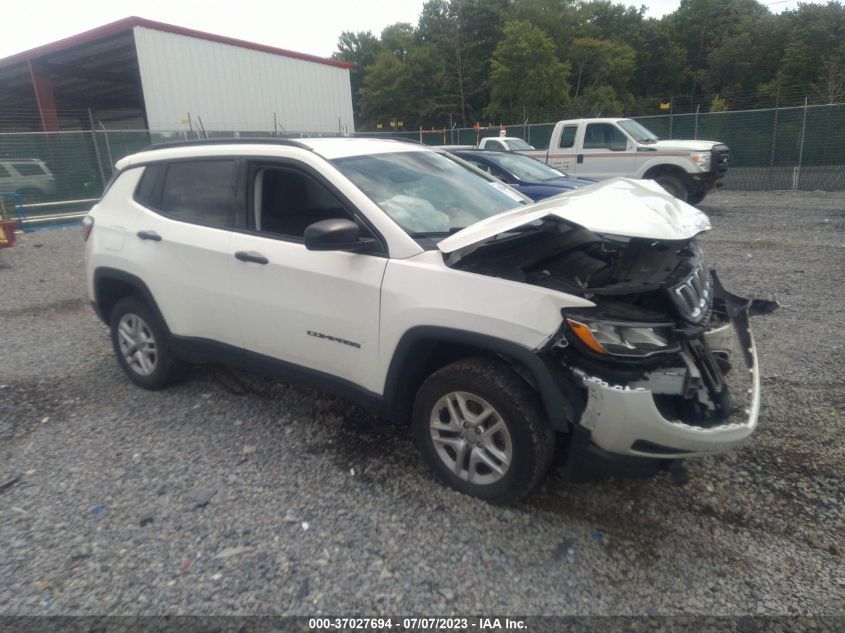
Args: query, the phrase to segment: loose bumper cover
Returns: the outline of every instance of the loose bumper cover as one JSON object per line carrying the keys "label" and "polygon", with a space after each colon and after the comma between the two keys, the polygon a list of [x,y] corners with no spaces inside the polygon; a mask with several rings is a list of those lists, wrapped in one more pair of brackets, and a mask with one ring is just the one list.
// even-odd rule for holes
{"label": "loose bumper cover", "polygon": [[717,293],[725,298],[730,319],[726,324],[703,334],[710,349],[735,359],[731,388],[742,404],[723,422],[710,426],[699,426],[665,417],[658,408],[651,390],[639,386],[615,385],[579,370],[574,372],[588,392],[588,399],[579,424],[590,433],[592,443],[606,452],[624,456],[666,459],[684,458],[724,452],[744,443],[757,427],[760,408],[760,375],[757,355],[748,315],[769,313],[777,307],[777,303],[742,299],[725,291],[716,277]]}

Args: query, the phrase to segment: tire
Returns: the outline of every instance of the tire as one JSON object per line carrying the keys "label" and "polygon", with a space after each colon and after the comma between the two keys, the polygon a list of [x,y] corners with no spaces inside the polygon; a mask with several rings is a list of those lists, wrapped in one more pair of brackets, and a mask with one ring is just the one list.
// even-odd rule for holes
{"label": "tire", "polygon": [[677,176],[669,174],[662,174],[654,178],[655,182],[662,186],[666,191],[683,202],[686,202],[688,197],[688,191],[686,186],[682,179]]}
{"label": "tire", "polygon": [[706,192],[698,191],[697,192],[691,193],[687,196],[686,202],[691,205],[696,205],[702,202],[706,195]]}
{"label": "tire", "polygon": [[134,383],[146,389],[157,390],[164,388],[181,374],[182,364],[174,358],[167,344],[165,330],[145,303],[137,297],[131,296],[119,300],[112,311],[110,319],[111,335],[114,350],[119,365]]}
{"label": "tire", "polygon": [[535,392],[502,361],[478,357],[460,360],[435,372],[422,385],[416,395],[413,411],[414,436],[425,460],[438,478],[456,490],[495,504],[513,503],[531,491],[544,477],[550,466],[555,448],[555,437]]}

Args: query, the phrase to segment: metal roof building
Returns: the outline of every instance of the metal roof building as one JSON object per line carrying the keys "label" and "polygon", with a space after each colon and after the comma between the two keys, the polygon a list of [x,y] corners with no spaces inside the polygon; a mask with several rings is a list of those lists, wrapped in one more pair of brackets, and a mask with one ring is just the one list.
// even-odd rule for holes
{"label": "metal roof building", "polygon": [[0,60],[0,132],[53,131],[90,129],[94,121],[110,129],[186,130],[190,128],[219,131],[336,133],[354,131],[349,71],[351,64],[192,30],[133,16],[83,33]]}

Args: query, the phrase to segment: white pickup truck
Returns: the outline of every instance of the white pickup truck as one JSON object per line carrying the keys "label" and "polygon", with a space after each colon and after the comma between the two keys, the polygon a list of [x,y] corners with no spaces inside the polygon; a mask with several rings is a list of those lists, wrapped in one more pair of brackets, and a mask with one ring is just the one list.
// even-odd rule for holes
{"label": "white pickup truck", "polygon": [[604,179],[617,176],[654,180],[675,197],[692,204],[698,204],[711,189],[717,186],[727,170],[729,147],[716,141],[696,140],[661,140],[641,124],[633,120],[624,118],[596,118],[558,121],[552,133],[548,149],[521,152],[543,161],[571,176],[582,178]]}

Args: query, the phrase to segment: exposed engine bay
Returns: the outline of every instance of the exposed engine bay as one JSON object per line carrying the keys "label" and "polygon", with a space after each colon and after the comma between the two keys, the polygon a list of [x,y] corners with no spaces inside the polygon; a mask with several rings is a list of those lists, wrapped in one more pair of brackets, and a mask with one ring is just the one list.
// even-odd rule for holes
{"label": "exposed engine bay", "polygon": [[[552,215],[484,241],[447,258],[447,264],[458,269],[546,287],[594,301],[596,308],[564,309],[562,329],[549,345],[547,352],[579,376],[587,375],[627,389],[643,388],[651,392],[661,413],[667,418],[706,428],[725,423],[737,409],[745,409],[748,389],[737,380],[747,378],[751,344],[747,316],[774,311],[777,303],[745,300],[726,291],[705,262],[696,239],[670,240],[602,235]],[[704,336],[724,328],[730,336]]]}

